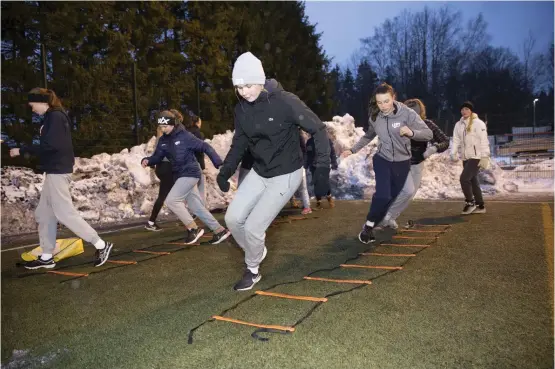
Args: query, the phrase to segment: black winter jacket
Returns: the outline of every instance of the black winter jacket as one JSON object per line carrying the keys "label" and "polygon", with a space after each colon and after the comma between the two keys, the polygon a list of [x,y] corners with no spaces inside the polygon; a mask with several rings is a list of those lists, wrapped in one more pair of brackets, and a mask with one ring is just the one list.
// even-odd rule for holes
{"label": "black winter jacket", "polygon": [[[313,171],[315,168],[315,149],[314,140],[312,137],[306,142],[305,157],[305,162],[304,167]],[[332,169],[336,170],[338,166],[336,153],[334,147],[333,142],[329,138],[330,152],[330,160]]]}
{"label": "black winter jacket", "polygon": [[278,82],[272,79],[266,81],[265,88],[258,98],[252,104],[242,100],[235,106],[235,131],[231,147],[220,170],[220,174],[226,178],[230,178],[245,155],[247,150],[253,157],[253,169],[262,177],[269,178],[294,172],[303,166],[303,159],[300,147],[300,141],[299,127],[310,134],[315,138],[317,155],[315,166],[329,168],[330,164],[328,139],[324,125],[316,115],[294,94],[284,91]]}
{"label": "black winter jacket", "polygon": [[[203,134],[198,127],[194,125],[189,130],[189,132],[202,141],[204,141],[204,136]],[[205,169],[204,152],[197,152],[196,151],[195,156],[200,165],[201,169],[203,170]]]}
{"label": "black winter jacket", "polygon": [[39,157],[39,165],[38,169],[48,174],[67,174],[73,172],[74,156],[71,133],[71,127],[69,117],[62,109],[50,108],[44,116],[43,124],[40,130],[40,145],[25,146],[20,149],[20,155],[29,154]]}
{"label": "black winter jacket", "polygon": [[[433,145],[437,147],[437,153],[443,152],[447,150],[449,146],[449,139],[433,121],[424,118],[424,123],[432,130],[433,134],[433,138],[429,142]],[[419,141],[411,140],[411,165],[415,165],[420,163],[425,160],[423,155],[427,148],[428,142]]]}

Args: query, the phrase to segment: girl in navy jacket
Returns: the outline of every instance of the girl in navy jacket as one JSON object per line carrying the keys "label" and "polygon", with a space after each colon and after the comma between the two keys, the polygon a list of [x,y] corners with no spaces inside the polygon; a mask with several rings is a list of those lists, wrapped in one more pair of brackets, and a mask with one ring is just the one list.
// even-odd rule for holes
{"label": "girl in navy jacket", "polygon": [[177,118],[175,114],[169,111],[163,111],[158,118],[158,124],[164,133],[160,139],[153,155],[142,160],[143,167],[157,165],[166,157],[170,161],[175,182],[166,199],[165,205],[181,220],[188,230],[188,234],[185,240],[186,245],[196,243],[204,233],[204,229],[199,229],[186,207],[184,201],[187,201],[190,210],[207,226],[213,231],[212,244],[218,244],[230,236],[230,232],[219,224],[219,223],[205,207],[197,187],[201,174],[201,170],[195,155],[198,151],[206,153],[216,168],[221,166],[222,160],[211,146],[195,137],[180,124],[177,124]]}

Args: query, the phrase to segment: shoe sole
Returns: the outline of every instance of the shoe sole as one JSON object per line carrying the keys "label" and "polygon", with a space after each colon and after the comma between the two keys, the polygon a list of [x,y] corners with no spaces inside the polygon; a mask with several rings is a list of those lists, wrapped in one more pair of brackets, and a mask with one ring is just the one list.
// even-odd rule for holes
{"label": "shoe sole", "polygon": [[253,283],[249,286],[244,288],[236,289],[234,290],[239,291],[244,291],[251,290],[254,286],[254,285],[260,281],[262,277],[260,273],[257,278],[253,279]]}
{"label": "shoe sole", "polygon": [[51,264],[49,265],[42,265],[34,267],[32,267],[24,266],[25,269],[32,270],[41,269],[39,268],[51,269],[55,267],[57,265],[55,264]]}
{"label": "shoe sole", "polygon": [[113,249],[113,244],[111,243],[107,243],[105,247],[109,249],[108,250],[106,254],[106,257],[98,264],[94,266],[97,267],[104,265],[107,261],[108,260],[111,253],[112,247]]}
{"label": "shoe sole", "polygon": [[367,242],[362,241],[361,236],[360,238],[360,234],[359,232],[358,238],[361,243],[366,244],[372,243],[375,242],[375,239],[372,239]]}
{"label": "shoe sole", "polygon": [[231,236],[231,232],[228,230],[226,234],[221,238],[217,241],[212,243],[211,241],[210,244],[214,244],[212,245],[218,244],[222,242]]}
{"label": "shoe sole", "polygon": [[464,211],[460,213],[463,215],[468,215],[473,213],[476,209],[476,207],[466,212],[465,213]]}
{"label": "shoe sole", "polygon": [[145,226],[145,229],[149,231],[157,232],[163,230],[161,229],[155,229],[149,228]]}
{"label": "shoe sole", "polygon": [[204,234],[204,229],[200,229],[199,233],[197,235],[194,240],[191,241],[187,243],[188,242],[184,243],[188,245],[196,243]]}
{"label": "shoe sole", "polygon": [[481,210],[477,209],[473,211],[472,214],[484,214],[486,213],[486,209]]}

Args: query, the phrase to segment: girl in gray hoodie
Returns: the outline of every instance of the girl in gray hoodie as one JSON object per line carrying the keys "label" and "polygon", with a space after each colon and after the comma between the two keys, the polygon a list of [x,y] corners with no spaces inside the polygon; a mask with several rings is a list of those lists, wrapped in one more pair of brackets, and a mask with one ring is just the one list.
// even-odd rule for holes
{"label": "girl in gray hoodie", "polygon": [[375,189],[367,219],[358,237],[361,242],[366,244],[375,241],[372,228],[384,218],[390,205],[395,199],[403,187],[410,169],[411,149],[410,139],[417,141],[429,141],[433,136],[432,132],[416,112],[399,102],[395,101],[395,93],[392,87],[386,83],[382,83],[376,88],[370,103],[370,116],[368,129],[365,135],[349,150],[344,151],[341,156],[346,157],[360,150],[378,136],[379,140],[378,152],[373,156],[373,166],[376,184]]}

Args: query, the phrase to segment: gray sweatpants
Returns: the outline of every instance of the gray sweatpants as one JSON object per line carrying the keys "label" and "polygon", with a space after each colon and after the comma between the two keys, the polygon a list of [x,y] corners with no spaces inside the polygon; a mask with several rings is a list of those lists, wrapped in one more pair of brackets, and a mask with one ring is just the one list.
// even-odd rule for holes
{"label": "gray sweatpants", "polygon": [[184,201],[186,201],[189,208],[202,222],[214,232],[223,227],[218,222],[206,208],[200,196],[197,186],[199,179],[192,177],[180,177],[174,184],[167,197],[165,203],[168,208],[180,219],[182,223],[186,226],[192,223],[193,219],[186,207]]}
{"label": "gray sweatpants", "polygon": [[302,179],[301,184],[297,191],[296,190],[295,196],[301,197],[304,209],[312,207],[310,205],[310,197],[309,197],[307,181],[306,175],[306,171],[304,168],[300,168],[302,169]]}
{"label": "gray sweatpants", "polygon": [[265,178],[258,175],[255,170],[251,170],[242,182],[226,212],[225,221],[234,238],[245,253],[245,261],[248,268],[257,268],[262,260],[265,243],[265,233],[267,229],[301,184],[302,178],[302,167],[294,172],[287,174],[270,178]]}
{"label": "gray sweatpants", "polygon": [[419,188],[421,183],[423,169],[424,163],[422,162],[415,165],[411,165],[410,171],[404,186],[394,202],[390,206],[386,218],[396,220],[400,215],[409,205]]}
{"label": "gray sweatpants", "polygon": [[69,187],[72,180],[70,174],[46,174],[38,206],[35,212],[35,218],[38,224],[39,238],[40,245],[44,253],[52,254],[55,248],[56,243],[57,223],[60,222],[80,238],[87,242],[94,244],[100,240],[98,234],[80,215],[73,205]]}

